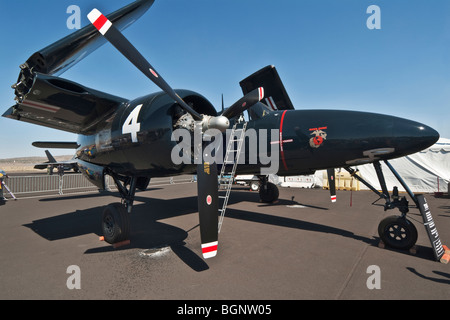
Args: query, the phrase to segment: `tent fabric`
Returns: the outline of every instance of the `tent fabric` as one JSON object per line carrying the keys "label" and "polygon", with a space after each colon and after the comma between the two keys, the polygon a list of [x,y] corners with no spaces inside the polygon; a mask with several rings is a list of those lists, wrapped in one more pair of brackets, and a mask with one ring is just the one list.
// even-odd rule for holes
{"label": "tent fabric", "polygon": [[[450,181],[450,139],[440,138],[437,143],[429,148],[417,153],[400,158],[391,160],[389,162],[399,174],[413,192],[448,192],[448,184]],[[372,164],[357,166],[361,176],[378,190],[381,189],[375,170]],[[399,191],[405,191],[404,189],[384,162],[381,162],[388,190],[392,190],[394,186],[398,187]],[[361,189],[366,188],[365,186],[361,185]]]}

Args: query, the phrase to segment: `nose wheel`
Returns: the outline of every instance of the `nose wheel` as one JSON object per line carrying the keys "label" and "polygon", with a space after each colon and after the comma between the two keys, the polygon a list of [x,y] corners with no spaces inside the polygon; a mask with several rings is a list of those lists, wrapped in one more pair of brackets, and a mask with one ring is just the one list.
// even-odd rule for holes
{"label": "nose wheel", "polygon": [[[357,172],[349,167],[345,169],[354,177],[364,184],[383,199],[385,200],[384,211],[397,208],[401,214],[400,216],[388,216],[379,223],[378,228],[378,235],[385,245],[392,248],[402,250],[408,250],[414,246],[418,238],[418,233],[416,228],[412,222],[405,217],[409,211],[408,200],[404,197],[399,197],[398,188],[396,187],[393,188],[392,198],[388,191],[379,160],[373,163],[382,191],[380,192],[359,176],[355,174]],[[418,207],[417,199],[415,196],[391,165],[385,160],[386,165],[388,166]]]}

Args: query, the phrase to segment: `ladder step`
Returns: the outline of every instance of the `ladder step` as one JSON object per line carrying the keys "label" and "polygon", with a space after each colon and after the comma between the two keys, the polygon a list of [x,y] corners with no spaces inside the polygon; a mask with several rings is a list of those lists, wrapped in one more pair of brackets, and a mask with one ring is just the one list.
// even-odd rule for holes
{"label": "ladder step", "polygon": [[[227,147],[223,165],[221,171],[219,181],[219,186],[218,191],[224,194],[217,197],[220,199],[224,199],[223,202],[222,208],[218,210],[221,215],[221,218],[219,222],[219,233],[228,202],[229,195],[232,189],[232,184],[239,159],[241,151],[242,144],[245,138],[246,123],[245,122],[242,128],[237,128],[237,124],[235,124],[232,130],[232,134]],[[233,165],[231,171],[227,171],[226,165],[228,165],[228,170],[230,169],[230,165]],[[230,157],[233,160],[229,160]]]}

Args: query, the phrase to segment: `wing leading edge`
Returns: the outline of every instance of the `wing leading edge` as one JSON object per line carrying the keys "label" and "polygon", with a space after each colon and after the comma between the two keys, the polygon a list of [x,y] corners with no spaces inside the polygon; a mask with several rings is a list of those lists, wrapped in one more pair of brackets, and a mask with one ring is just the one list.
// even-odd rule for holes
{"label": "wing leading edge", "polygon": [[[28,68],[36,72],[57,76],[61,74],[93,52],[106,42],[104,38],[98,34],[97,30],[90,23],[87,26],[34,53],[25,63]],[[124,30],[144,14],[154,2],[154,0],[138,0],[106,16],[121,30]]]}

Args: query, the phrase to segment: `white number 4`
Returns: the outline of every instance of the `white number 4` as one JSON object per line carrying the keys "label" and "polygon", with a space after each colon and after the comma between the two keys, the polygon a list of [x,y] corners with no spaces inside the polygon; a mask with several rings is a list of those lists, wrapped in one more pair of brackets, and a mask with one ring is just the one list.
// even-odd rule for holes
{"label": "white number 4", "polygon": [[129,114],[122,127],[122,133],[125,134],[130,133],[132,138],[132,143],[138,142],[137,135],[137,134],[140,130],[140,123],[137,122],[138,116],[143,105],[141,103],[140,105],[136,106],[133,111]]}

